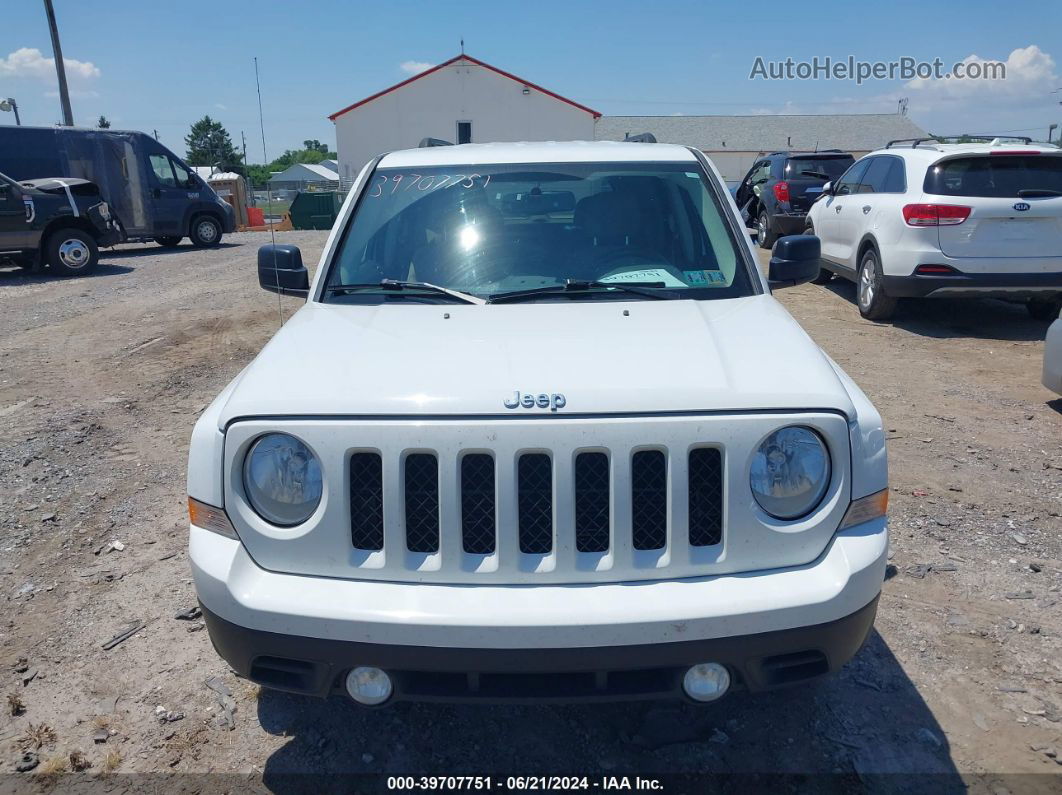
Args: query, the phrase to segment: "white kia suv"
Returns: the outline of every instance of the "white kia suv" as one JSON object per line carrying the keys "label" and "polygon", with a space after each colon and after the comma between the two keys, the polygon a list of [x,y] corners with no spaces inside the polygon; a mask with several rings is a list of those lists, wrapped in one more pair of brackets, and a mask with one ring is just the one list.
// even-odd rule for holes
{"label": "white kia suv", "polygon": [[265,686],[321,696],[339,691],[368,706],[401,699],[581,699],[683,697],[710,702],[733,686],[755,690],[805,681],[840,667],[860,648],[872,625],[886,564],[887,467],[881,418],[866,397],[772,297],[770,289],[806,282],[819,273],[819,241],[800,235],[779,240],[765,279],[724,182],[700,152],[680,146],[603,142],[438,146],[387,154],[366,165],[343,206],[311,283],[297,247],[267,245],[259,253],[259,281],[266,289],[305,296],[307,301],[205,412],[195,426],[189,452],[190,560],[211,641],[236,672]]}
{"label": "white kia suv", "polygon": [[807,233],[821,238],[822,271],[816,283],[826,283],[836,274],[857,282],[857,305],[862,316],[876,321],[890,318],[900,297],[975,296],[1025,301],[1033,317],[1046,320],[1057,316],[1062,297],[1062,150],[1049,144],[1033,145],[1029,139],[995,139],[969,143],[940,143],[934,139],[899,140],[860,159],[836,181],[828,184],[808,215]]}

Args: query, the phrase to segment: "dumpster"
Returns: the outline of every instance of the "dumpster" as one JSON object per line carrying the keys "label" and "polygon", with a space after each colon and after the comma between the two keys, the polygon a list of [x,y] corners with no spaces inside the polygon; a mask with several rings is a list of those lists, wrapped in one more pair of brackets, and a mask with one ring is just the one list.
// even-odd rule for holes
{"label": "dumpster", "polygon": [[341,203],[338,192],[332,191],[323,191],[319,192],[299,192],[291,203],[289,210],[292,224],[294,229],[303,229],[330,230],[338,215]]}

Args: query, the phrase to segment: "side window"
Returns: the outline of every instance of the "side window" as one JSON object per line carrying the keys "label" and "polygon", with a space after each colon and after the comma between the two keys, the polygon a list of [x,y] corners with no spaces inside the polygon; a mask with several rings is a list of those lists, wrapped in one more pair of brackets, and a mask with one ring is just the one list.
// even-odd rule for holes
{"label": "side window", "polygon": [[868,167],[870,158],[857,162],[851,167],[839,178],[835,192],[836,195],[848,195],[858,192],[860,183]]}
{"label": "side window", "polygon": [[891,163],[890,169],[886,177],[884,191],[891,193],[904,193],[906,189],[905,163],[903,159],[898,157],[890,157]]}
{"label": "side window", "polygon": [[168,187],[177,187],[177,183],[175,178],[170,159],[167,156],[159,154],[151,154],[149,157],[151,167],[157,181],[161,184]]}
{"label": "side window", "polygon": [[182,165],[178,162],[171,159],[170,161],[174,173],[176,177],[176,184],[180,187],[191,187],[193,183],[192,182],[191,173]]}
{"label": "side window", "polygon": [[755,168],[754,172],[750,181],[752,185],[762,184],[768,180],[770,169],[770,161],[761,161]]}
{"label": "side window", "polygon": [[869,159],[870,163],[860,183],[860,193],[879,193],[884,192],[887,175],[891,167],[890,158],[882,157],[874,157]]}

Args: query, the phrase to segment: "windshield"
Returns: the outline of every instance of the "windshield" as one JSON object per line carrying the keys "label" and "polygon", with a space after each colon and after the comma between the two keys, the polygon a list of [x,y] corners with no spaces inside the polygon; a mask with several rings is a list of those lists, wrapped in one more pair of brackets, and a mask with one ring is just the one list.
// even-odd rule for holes
{"label": "windshield", "polygon": [[[547,290],[541,300],[588,300],[605,297],[633,300],[647,297],[606,285],[637,284],[666,289],[667,297],[708,299],[747,296],[756,292],[720,203],[697,164],[590,163],[534,164],[376,170],[363,194],[343,236],[328,277],[323,301],[353,303],[453,300],[445,295],[417,289],[371,289],[384,280],[424,283],[485,297],[516,291],[594,283],[579,290]],[[339,285],[354,285],[369,289],[339,290]]]}
{"label": "windshield", "polygon": [[823,180],[822,175],[826,175],[826,180],[835,180],[842,175],[847,168],[855,161],[850,157],[820,158],[791,158],[787,160],[785,173],[786,179],[816,179]]}

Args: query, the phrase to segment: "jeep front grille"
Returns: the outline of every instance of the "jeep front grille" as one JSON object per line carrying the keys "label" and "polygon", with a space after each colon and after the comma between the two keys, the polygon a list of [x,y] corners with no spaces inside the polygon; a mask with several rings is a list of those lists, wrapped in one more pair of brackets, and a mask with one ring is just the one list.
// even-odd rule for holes
{"label": "jeep front grille", "polygon": [[465,454],[461,460],[460,474],[462,539],[464,551],[469,554],[488,555],[495,552],[496,518],[495,475],[494,459],[490,454]]}
{"label": "jeep front grille", "polygon": [[634,453],[632,463],[631,480],[632,534],[634,548],[638,550],[652,550],[664,548],[667,538],[667,462],[664,453],[659,450],[645,450]]}
{"label": "jeep front grille", "polygon": [[539,453],[521,455],[518,464],[518,474],[517,495],[519,510],[519,540],[521,553],[529,554],[546,554],[551,551],[553,542],[553,504],[552,463],[548,455]]}
{"label": "jeep front grille", "polygon": [[350,501],[351,535],[353,546],[365,550],[379,550],[383,548],[384,535],[383,526],[383,484],[381,455],[375,453],[356,453],[350,456]]}
{"label": "jeep front grille", "polygon": [[600,452],[587,452],[577,455],[575,463],[575,523],[576,549],[581,552],[606,552],[609,548],[610,522],[610,481],[608,456]]}
{"label": "jeep front grille", "polygon": [[[613,493],[610,455],[602,452],[582,452],[574,457],[572,503],[575,549],[580,553],[605,553],[613,548],[614,501],[626,499],[630,524],[629,547],[641,551],[661,550],[668,546],[670,492],[667,455],[662,450],[639,450],[630,457],[630,490],[625,496]],[[488,453],[470,453],[460,456],[457,484],[462,551],[474,555],[493,555],[498,547],[496,460]],[[545,555],[554,550],[554,462],[548,453],[523,453],[516,459],[516,499],[519,549],[522,554]],[[442,530],[440,511],[440,464],[437,455],[412,451],[404,456],[401,493],[406,548],[413,553],[433,554],[440,550]],[[723,542],[723,456],[718,448],[696,448],[688,453],[685,490],[688,507],[688,540],[690,547],[710,547]],[[383,465],[379,453],[354,453],[350,458],[351,539],[355,548],[368,551],[384,549]]]}
{"label": "jeep front grille", "polygon": [[710,546],[720,543],[722,536],[722,460],[720,450],[713,448],[698,448],[690,451],[688,463],[689,483],[689,543],[693,546]]}
{"label": "jeep front grille", "polygon": [[406,538],[406,544],[409,551],[421,553],[433,553],[439,550],[439,507],[438,460],[434,454],[414,453],[406,456],[404,470],[405,482],[404,495]]}

